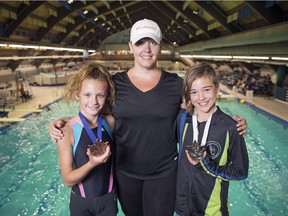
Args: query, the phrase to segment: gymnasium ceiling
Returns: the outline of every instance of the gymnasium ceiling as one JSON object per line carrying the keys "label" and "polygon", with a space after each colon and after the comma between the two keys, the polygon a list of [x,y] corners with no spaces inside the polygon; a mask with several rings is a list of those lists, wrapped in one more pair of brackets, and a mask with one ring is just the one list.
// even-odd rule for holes
{"label": "gymnasium ceiling", "polygon": [[[145,18],[152,19],[158,23],[162,31],[164,44],[181,54],[246,55],[263,55],[288,57],[288,1],[157,1],[90,1],[86,0],[78,1],[34,1],[25,0],[21,1],[0,1],[0,44],[21,44],[76,48],[99,51],[108,44],[127,44],[129,40],[129,30],[135,21]],[[0,57],[11,56],[38,56],[63,55],[72,52],[62,51],[23,49],[18,49],[2,46]]]}

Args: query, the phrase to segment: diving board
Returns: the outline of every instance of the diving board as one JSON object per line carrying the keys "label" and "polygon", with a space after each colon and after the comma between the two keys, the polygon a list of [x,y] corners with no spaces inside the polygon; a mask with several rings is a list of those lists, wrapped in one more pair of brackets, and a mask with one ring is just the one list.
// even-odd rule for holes
{"label": "diving board", "polygon": [[20,122],[25,120],[25,118],[0,118],[0,122]]}
{"label": "diving board", "polygon": [[40,109],[26,109],[22,108],[22,109],[17,108],[15,109],[6,109],[2,111],[9,112],[41,112],[44,110]]}

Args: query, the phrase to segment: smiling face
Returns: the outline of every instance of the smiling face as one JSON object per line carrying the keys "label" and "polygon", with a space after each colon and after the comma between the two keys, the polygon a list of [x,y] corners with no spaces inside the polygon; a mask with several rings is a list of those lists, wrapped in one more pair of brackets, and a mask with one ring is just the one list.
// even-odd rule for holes
{"label": "smiling face", "polygon": [[81,85],[80,92],[76,95],[76,99],[79,100],[81,114],[82,112],[85,117],[90,118],[88,117],[93,117],[99,114],[100,111],[103,107],[105,103],[107,95],[107,84],[103,80],[95,79],[84,79]]}
{"label": "smiling face", "polygon": [[144,68],[151,69],[155,68],[157,65],[157,61],[159,53],[160,53],[161,45],[156,43],[153,39],[149,38],[143,38],[139,40],[134,44],[130,43],[129,44],[130,49],[134,56],[135,65],[136,67],[139,66]]}
{"label": "smiling face", "polygon": [[214,112],[214,107],[216,106],[216,102],[218,90],[213,82],[210,77],[206,75],[198,78],[193,81],[192,84],[190,92],[190,100],[195,109],[198,116],[208,116]]}

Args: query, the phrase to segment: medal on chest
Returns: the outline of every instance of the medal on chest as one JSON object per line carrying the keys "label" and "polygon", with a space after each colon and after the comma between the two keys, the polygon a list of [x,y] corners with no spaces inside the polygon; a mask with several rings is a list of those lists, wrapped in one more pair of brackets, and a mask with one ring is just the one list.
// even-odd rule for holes
{"label": "medal on chest", "polygon": [[204,153],[206,149],[206,144],[210,126],[211,121],[213,113],[216,111],[216,107],[214,111],[212,114],[211,114],[207,121],[205,125],[203,136],[200,144],[198,141],[199,132],[197,122],[197,116],[195,110],[192,116],[193,134],[193,142],[190,144],[186,146],[188,153],[193,160],[201,160],[203,157]]}
{"label": "medal on chest", "polygon": [[100,115],[98,116],[97,137],[95,135],[89,125],[84,116],[81,112],[79,112],[79,116],[85,129],[93,143],[94,144],[88,145],[88,148],[90,148],[91,155],[94,156],[100,156],[104,154],[108,145],[108,142],[103,142],[102,139],[102,118]]}

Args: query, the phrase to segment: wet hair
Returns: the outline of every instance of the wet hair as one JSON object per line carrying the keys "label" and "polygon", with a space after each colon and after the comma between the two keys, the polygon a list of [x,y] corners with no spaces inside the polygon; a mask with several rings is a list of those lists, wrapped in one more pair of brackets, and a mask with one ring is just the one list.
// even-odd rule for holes
{"label": "wet hair", "polygon": [[216,89],[220,88],[219,87],[219,80],[217,75],[215,71],[210,64],[206,63],[199,63],[189,68],[185,75],[184,80],[182,92],[184,105],[188,112],[191,114],[193,113],[193,106],[190,100],[190,93],[192,85],[192,84],[195,80],[205,76],[209,77],[215,86]]}
{"label": "wet hair", "polygon": [[115,100],[115,88],[114,84],[112,80],[112,77],[107,68],[99,64],[94,63],[90,62],[84,62],[82,66],[79,71],[78,71],[69,78],[65,87],[64,97],[68,103],[69,102],[76,100],[75,96],[80,92],[82,83],[85,79],[95,79],[104,81],[107,85],[107,92],[106,103],[112,105],[114,104]]}

